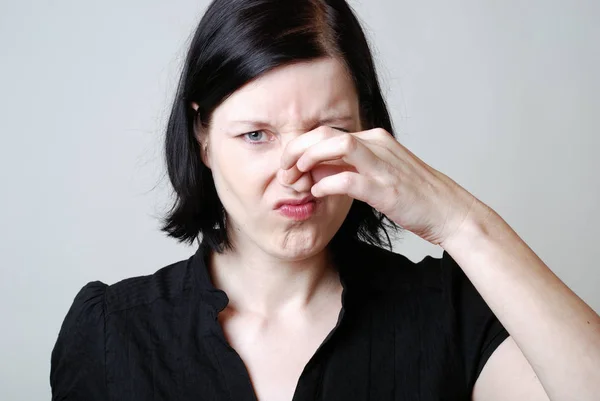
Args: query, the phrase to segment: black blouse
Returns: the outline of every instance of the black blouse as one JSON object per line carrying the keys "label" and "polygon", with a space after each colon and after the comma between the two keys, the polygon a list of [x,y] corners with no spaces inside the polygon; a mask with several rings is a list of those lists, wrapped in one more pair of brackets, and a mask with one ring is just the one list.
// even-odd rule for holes
{"label": "black blouse", "polygon": [[[428,256],[416,264],[401,255],[361,242],[336,257],[343,289],[342,306],[337,323],[306,365],[297,383],[293,401],[324,400],[400,400],[413,401],[470,400],[474,383],[492,352],[509,335],[460,268],[445,251],[440,259]],[[148,276],[130,278],[109,286],[99,281],[90,282],[80,290],[65,318],[52,353],[50,379],[53,400],[114,401],[170,400],[183,401],[250,401],[256,399],[248,373],[238,353],[228,343],[216,316],[229,302],[226,293],[214,287],[207,270],[208,247],[203,242],[191,258],[167,266]]]}

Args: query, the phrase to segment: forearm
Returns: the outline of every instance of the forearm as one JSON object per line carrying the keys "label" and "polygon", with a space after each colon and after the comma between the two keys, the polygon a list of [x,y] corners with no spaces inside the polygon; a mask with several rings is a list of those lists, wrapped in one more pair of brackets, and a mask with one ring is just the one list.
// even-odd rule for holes
{"label": "forearm", "polygon": [[600,392],[600,317],[559,279],[510,227],[499,215],[483,205],[477,210],[454,237],[441,245],[461,267],[492,310],[511,335],[531,365],[551,400],[596,400]]}

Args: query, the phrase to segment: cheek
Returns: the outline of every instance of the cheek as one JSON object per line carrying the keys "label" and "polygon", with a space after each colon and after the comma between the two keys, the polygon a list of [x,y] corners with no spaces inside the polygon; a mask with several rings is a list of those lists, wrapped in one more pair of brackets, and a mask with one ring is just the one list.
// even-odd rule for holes
{"label": "cheek", "polygon": [[254,199],[262,193],[269,182],[276,173],[276,168],[279,159],[276,159],[273,154],[267,154],[267,152],[259,152],[253,149],[237,148],[232,147],[226,152],[221,152],[216,158],[217,169],[213,169],[213,176],[219,192],[224,189],[228,192],[224,195],[235,194],[240,197],[245,196]]}

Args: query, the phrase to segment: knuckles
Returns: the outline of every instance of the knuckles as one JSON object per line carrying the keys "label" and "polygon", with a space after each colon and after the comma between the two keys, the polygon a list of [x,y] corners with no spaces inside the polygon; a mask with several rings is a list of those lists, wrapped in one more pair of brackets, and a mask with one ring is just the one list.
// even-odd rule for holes
{"label": "knuckles", "polygon": [[345,153],[349,153],[355,150],[358,144],[357,141],[358,141],[356,137],[348,133],[343,133],[345,134],[340,135],[339,143],[340,143],[341,150]]}

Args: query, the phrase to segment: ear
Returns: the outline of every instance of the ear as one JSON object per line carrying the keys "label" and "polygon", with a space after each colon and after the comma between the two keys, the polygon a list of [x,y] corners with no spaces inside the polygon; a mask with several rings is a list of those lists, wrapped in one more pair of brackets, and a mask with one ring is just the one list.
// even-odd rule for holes
{"label": "ear", "polygon": [[207,168],[211,168],[210,164],[208,136],[206,134],[205,138],[207,139],[203,142],[199,142],[200,146],[201,159],[204,164],[205,164]]}
{"label": "ear", "polygon": [[[210,169],[210,159],[208,156],[208,133],[204,132],[202,127],[198,125],[195,121],[193,125],[194,136],[198,143],[200,147],[200,154],[202,162]],[[192,101],[191,106],[196,112],[198,109],[198,104]]]}

